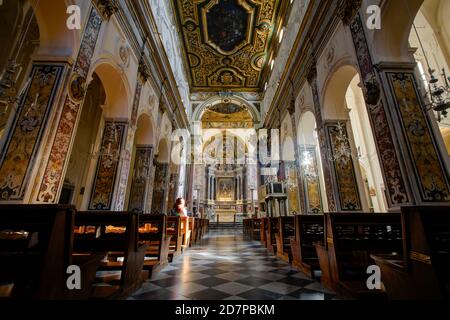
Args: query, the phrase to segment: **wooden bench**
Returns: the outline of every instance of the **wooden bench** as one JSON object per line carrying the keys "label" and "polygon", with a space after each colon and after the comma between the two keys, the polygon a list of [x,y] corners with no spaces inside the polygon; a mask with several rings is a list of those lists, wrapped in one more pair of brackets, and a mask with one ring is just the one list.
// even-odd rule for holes
{"label": "wooden bench", "polygon": [[190,244],[190,248],[191,247],[200,240],[200,227],[201,229],[200,223],[200,219],[194,217],[193,219],[191,228],[192,228]]}
{"label": "wooden bench", "polygon": [[171,236],[169,250],[169,262],[172,262],[177,256],[181,255],[182,251],[183,234],[182,229],[182,224],[181,217],[177,217],[169,216],[167,219],[167,229],[166,235]]}
{"label": "wooden bench", "polygon": [[250,235],[250,236],[253,240],[260,241],[261,237],[261,219],[257,218],[253,218],[252,220],[251,218]]}
{"label": "wooden bench", "polygon": [[266,218],[261,218],[260,225],[260,241],[263,246],[266,247],[266,235],[267,231],[268,221],[269,218],[265,217]]}
{"label": "wooden bench", "polygon": [[153,273],[168,265],[169,260],[168,260],[171,235],[167,235],[167,217],[163,215],[140,214],[139,219],[139,242],[143,244],[147,244],[148,248],[145,255],[144,265],[143,269],[147,273],[146,278],[151,279]]}
{"label": "wooden bench", "polygon": [[404,255],[401,257],[389,255],[371,255],[381,270],[383,283],[390,299],[413,299],[417,300],[436,299],[450,299],[450,207],[402,207],[402,218],[404,249]]}
{"label": "wooden bench", "polygon": [[[74,223],[75,208],[71,206],[55,205],[1,205],[0,210],[0,282],[4,284],[2,290],[2,298],[33,299],[45,300],[50,299],[87,299],[91,292],[92,284],[95,278],[95,273],[103,254],[73,254],[73,235],[72,231]],[[67,268],[72,265],[80,266],[81,276],[81,290],[67,290]]]}
{"label": "wooden bench", "polygon": [[291,241],[292,261],[292,265],[302,272],[312,278],[314,277],[314,271],[320,270],[319,262],[314,244],[314,243],[318,242],[323,245],[324,237],[324,215],[316,214],[312,215],[295,215],[294,220],[295,236]]}
{"label": "wooden bench", "polygon": [[243,229],[244,233],[247,237],[251,237],[251,227],[252,219],[250,218],[246,218],[244,219],[243,220]]}
{"label": "wooden bench", "polygon": [[[75,230],[74,249],[78,252],[108,252],[104,259],[101,263],[98,271],[108,271],[103,275],[98,274],[97,280],[103,283],[107,283],[110,285],[102,285],[94,286],[93,298],[106,299],[111,299],[125,297],[139,288],[142,284],[142,273],[144,262],[144,258],[148,248],[148,245],[139,244],[139,234],[138,230],[139,222],[139,214],[131,212],[116,212],[106,211],[104,212],[78,212],[75,216]],[[113,271],[118,271],[119,275],[111,273]]]}
{"label": "wooden bench", "polygon": [[402,253],[401,224],[400,215],[395,213],[326,213],[325,218],[325,232],[326,240],[324,244],[315,243],[320,266],[322,273],[321,282],[342,295],[362,299],[369,298],[374,299],[378,298],[383,299],[388,298],[383,290],[368,290],[367,285],[367,268],[371,265],[376,265],[370,254]]}
{"label": "wooden bench", "polygon": [[275,236],[278,232],[279,219],[277,218],[267,218],[266,223],[267,223],[266,232],[266,246],[269,252],[273,253],[272,254],[276,255],[277,249],[276,236]]}
{"label": "wooden bench", "polygon": [[291,242],[291,238],[295,237],[294,220],[294,216],[288,217],[278,217],[278,231],[275,235],[276,241],[276,253],[278,258],[289,263],[292,261]]}

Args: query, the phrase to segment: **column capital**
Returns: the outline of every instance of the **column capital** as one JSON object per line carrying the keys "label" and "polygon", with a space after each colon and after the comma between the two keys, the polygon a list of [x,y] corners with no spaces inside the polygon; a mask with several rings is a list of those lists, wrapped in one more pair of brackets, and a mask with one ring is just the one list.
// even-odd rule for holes
{"label": "column capital", "polygon": [[118,11],[118,7],[115,0],[96,0],[96,5],[104,20],[108,21],[112,15],[113,15]]}
{"label": "column capital", "polygon": [[349,25],[358,12],[362,4],[362,0],[344,0],[339,7],[338,11],[338,15],[341,19],[345,25]]}

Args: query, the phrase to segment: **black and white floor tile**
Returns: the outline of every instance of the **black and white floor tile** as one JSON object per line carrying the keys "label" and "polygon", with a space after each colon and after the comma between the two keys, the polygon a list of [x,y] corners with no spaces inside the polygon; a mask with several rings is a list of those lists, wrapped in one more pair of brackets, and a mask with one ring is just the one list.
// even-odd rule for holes
{"label": "black and white floor tile", "polygon": [[209,232],[200,244],[191,248],[167,267],[158,272],[128,299],[145,300],[323,300],[336,299],[336,295],[324,287],[317,281],[311,279],[297,271],[288,264],[278,259],[272,255],[258,242],[245,239],[242,230],[213,230]]}

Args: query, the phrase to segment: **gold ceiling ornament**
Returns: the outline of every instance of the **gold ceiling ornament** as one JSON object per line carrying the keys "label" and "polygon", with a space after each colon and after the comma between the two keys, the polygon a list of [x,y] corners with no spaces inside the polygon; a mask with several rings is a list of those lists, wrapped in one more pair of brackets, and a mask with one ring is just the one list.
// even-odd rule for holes
{"label": "gold ceiling ornament", "polygon": [[185,56],[185,63],[190,79],[191,92],[222,92],[228,90],[236,91],[261,92],[269,74],[268,62],[273,53],[277,41],[273,40],[280,24],[286,17],[283,16],[290,1],[282,0],[172,0],[181,32]]}

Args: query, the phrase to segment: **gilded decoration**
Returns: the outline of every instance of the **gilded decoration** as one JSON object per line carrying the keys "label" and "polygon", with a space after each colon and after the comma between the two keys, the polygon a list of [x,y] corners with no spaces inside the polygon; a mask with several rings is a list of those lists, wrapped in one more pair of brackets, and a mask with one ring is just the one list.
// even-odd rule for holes
{"label": "gilded decoration", "polygon": [[[336,182],[340,199],[341,209],[343,211],[358,211],[362,209],[354,167],[354,163],[351,156],[342,155],[333,161]],[[342,144],[347,142],[342,140],[342,136],[348,137],[346,126],[339,123],[328,123],[325,125],[332,156],[333,157],[339,153],[338,151],[343,147]]]}
{"label": "gilded decoration", "polygon": [[116,157],[117,154],[121,154],[123,142],[127,125],[123,123],[106,122],[101,146],[102,153],[99,157],[89,206],[89,210],[112,210],[112,197],[117,176],[120,157]]}
{"label": "gilded decoration", "polygon": [[251,115],[246,107],[240,106],[230,103],[224,103],[209,107],[208,107],[204,113],[202,117],[203,129],[217,128],[221,129],[236,128],[253,128],[253,120]]}
{"label": "gilded decoration", "polygon": [[301,158],[302,180],[305,186],[306,193],[306,197],[307,213],[318,213],[323,212],[323,208],[320,185],[320,178],[318,168],[317,154],[316,150],[316,146],[301,146],[300,150]]}
{"label": "gilded decoration", "polygon": [[422,200],[426,202],[445,202],[450,200],[450,195],[449,184],[446,178],[445,170],[442,168],[437,149],[433,141],[429,126],[419,101],[416,85],[413,73],[398,73],[387,73],[388,79],[395,98],[401,121],[403,125],[407,143],[408,149],[414,160],[412,163],[417,177]]}
{"label": "gilded decoration", "polygon": [[182,34],[187,69],[190,76],[190,84],[193,92],[210,91],[221,91],[228,89],[251,92],[261,90],[266,80],[265,66],[268,64],[267,57],[270,57],[273,49],[273,38],[280,22],[284,17],[279,13],[284,12],[283,7],[288,5],[288,1],[274,0],[173,0],[175,9]]}
{"label": "gilded decoration", "polygon": [[55,95],[61,80],[62,74],[65,66],[59,65],[34,64],[31,73],[31,83],[27,90],[24,99],[22,99],[18,109],[18,115],[14,123],[7,143],[1,152],[0,165],[0,200],[19,200],[23,199],[30,171],[32,170],[41,139],[47,122],[49,113],[54,102]]}

